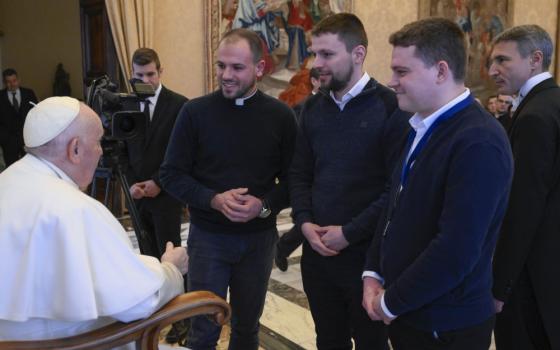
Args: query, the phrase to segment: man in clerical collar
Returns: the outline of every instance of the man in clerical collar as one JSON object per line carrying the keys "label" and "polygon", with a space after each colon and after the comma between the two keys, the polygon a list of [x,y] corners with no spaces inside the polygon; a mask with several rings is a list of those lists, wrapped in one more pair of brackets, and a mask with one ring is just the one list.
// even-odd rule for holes
{"label": "man in clerical collar", "polygon": [[552,61],[553,45],[549,34],[542,28],[536,25],[525,25],[508,29],[495,38],[492,48],[489,73],[496,83],[501,94],[518,94],[513,103],[513,115],[509,135],[515,161],[515,172],[508,209],[502,227],[494,259],[494,294],[498,313],[495,332],[497,349],[560,349],[560,330],[558,320],[560,312],[560,281],[556,277],[560,275],[560,265],[558,260],[560,216],[560,188],[558,184],[560,180],[560,89],[548,71]]}
{"label": "man in clerical collar", "polygon": [[394,350],[453,349],[486,350],[490,347],[495,312],[490,288],[492,283],[491,262],[499,228],[506,208],[513,169],[511,152],[505,131],[474,99],[464,83],[467,59],[465,35],[455,22],[440,18],[431,18],[410,23],[391,35],[389,41],[393,46],[391,65],[393,73],[389,86],[395,90],[400,108],[415,114],[410,120],[412,129],[392,178],[388,204],[370,249],[364,275],[364,306],[371,318],[389,323],[389,336]]}
{"label": "man in clerical collar", "polygon": [[[232,316],[229,349],[258,350],[259,319],[262,313],[272,264],[274,247],[277,239],[276,214],[288,205],[287,171],[292,157],[296,127],[295,117],[288,106],[257,89],[257,79],[263,75],[264,64],[261,38],[255,32],[245,29],[235,29],[226,33],[218,45],[216,71],[220,89],[207,95],[191,100],[184,105],[177,119],[160,173],[163,188],[189,207],[191,219],[188,241],[189,264],[188,291],[209,290],[225,298],[229,288]],[[205,317],[193,317],[186,345],[194,350],[215,348],[221,329]]]}

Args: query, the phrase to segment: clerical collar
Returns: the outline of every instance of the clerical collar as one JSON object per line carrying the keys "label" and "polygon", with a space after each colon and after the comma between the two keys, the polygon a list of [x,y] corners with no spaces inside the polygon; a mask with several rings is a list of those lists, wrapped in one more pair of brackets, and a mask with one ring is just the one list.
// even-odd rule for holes
{"label": "clerical collar", "polygon": [[246,100],[250,99],[252,97],[256,94],[257,90],[256,86],[255,86],[253,91],[249,96],[245,97],[236,98],[235,101],[235,105],[239,106],[243,106],[244,105]]}

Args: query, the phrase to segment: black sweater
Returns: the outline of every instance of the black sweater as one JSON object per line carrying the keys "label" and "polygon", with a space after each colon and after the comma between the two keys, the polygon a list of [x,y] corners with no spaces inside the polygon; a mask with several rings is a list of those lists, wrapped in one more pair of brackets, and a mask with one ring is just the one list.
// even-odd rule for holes
{"label": "black sweater", "polygon": [[347,103],[342,112],[327,93],[321,92],[307,99],[300,116],[300,131],[297,138],[293,164],[290,172],[291,200],[295,221],[299,225],[309,221],[321,226],[332,225],[342,225],[343,234],[351,245],[342,252],[359,251],[364,254],[372,237],[380,213],[387,201],[383,195],[396,158],[403,146],[408,128],[408,114],[397,109],[397,101],[393,92],[371,79],[362,92]]}
{"label": "black sweater", "polygon": [[[164,188],[170,194],[189,206],[192,223],[206,230],[224,233],[245,233],[261,231],[275,226],[277,213],[289,205],[288,194],[287,173],[293,153],[296,129],[296,122],[292,111],[288,106],[277,100],[258,91],[241,106],[236,105],[234,100],[224,98],[220,90],[208,95],[191,100],[184,105],[177,119],[160,173],[160,178]],[[240,187],[246,187],[251,195],[265,199],[274,214],[265,219],[256,218],[246,223],[236,223],[229,221],[222,213],[211,208],[210,202],[217,193]]]}

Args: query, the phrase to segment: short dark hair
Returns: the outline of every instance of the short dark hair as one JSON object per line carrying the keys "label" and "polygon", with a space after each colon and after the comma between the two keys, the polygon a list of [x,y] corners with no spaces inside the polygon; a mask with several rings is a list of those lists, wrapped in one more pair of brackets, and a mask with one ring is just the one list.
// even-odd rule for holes
{"label": "short dark hair", "polygon": [[541,27],[537,25],[523,25],[519,26],[513,27],[499,34],[494,40],[492,44],[494,45],[500,42],[511,41],[517,43],[518,50],[522,58],[525,58],[534,52],[538,50],[543,53],[543,70],[548,70],[551,63],[551,59],[553,52],[553,44],[550,35]]}
{"label": "short dark hair", "polygon": [[153,62],[155,63],[157,71],[161,68],[159,57],[155,50],[148,48],[138,48],[134,53],[132,59],[132,63],[140,66],[144,66]]}
{"label": "short dark hair", "polygon": [[318,36],[329,33],[338,35],[339,40],[343,42],[345,46],[348,53],[357,46],[361,45],[367,48],[368,44],[368,40],[366,32],[362,23],[358,17],[353,14],[347,13],[337,13],[329,16],[323,19],[315,25],[311,32],[312,36]]}
{"label": "short dark hair", "polygon": [[395,46],[404,47],[415,46],[415,56],[422,60],[427,67],[431,67],[439,61],[446,61],[453,74],[455,82],[463,82],[465,78],[466,66],[467,60],[465,34],[456,23],[450,20],[442,18],[427,18],[410,23],[406,25],[401,29],[390,36],[389,43]]}
{"label": "short dark hair", "polygon": [[16,75],[16,76],[18,75],[16,70],[12,68],[8,68],[4,70],[3,70],[2,74],[2,78],[5,82],[5,79],[9,76]]}
{"label": "short dark hair", "polygon": [[242,28],[237,28],[229,31],[225,33],[220,41],[220,45],[222,42],[233,43],[239,40],[245,40],[248,44],[251,52],[253,56],[253,62],[256,63],[262,59],[263,55],[263,44],[260,36],[254,31],[248,29]]}

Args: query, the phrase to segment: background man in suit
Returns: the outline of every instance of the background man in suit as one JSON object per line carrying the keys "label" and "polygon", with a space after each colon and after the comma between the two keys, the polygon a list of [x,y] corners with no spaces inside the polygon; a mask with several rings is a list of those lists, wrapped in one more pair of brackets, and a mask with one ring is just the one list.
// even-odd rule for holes
{"label": "background man in suit", "polygon": [[496,101],[496,112],[495,116],[505,129],[507,133],[511,126],[512,119],[511,116],[511,112],[510,112],[514,98],[510,95],[502,94],[498,94]]}
{"label": "background man in suit", "polygon": [[19,79],[16,70],[10,68],[3,70],[2,77],[5,87],[0,92],[0,143],[6,167],[15,162],[24,155],[23,142],[23,127],[26,116],[29,111],[33,106],[30,102],[37,103],[37,99],[33,90],[20,86]]}
{"label": "background man in suit", "polygon": [[179,110],[187,100],[184,96],[178,94],[164,87],[160,81],[163,70],[156,52],[148,48],[139,48],[132,56],[133,77],[141,80],[145,83],[151,84],[156,92],[155,96],[147,98],[147,102],[143,102],[142,110],[149,115],[149,122],[144,138],[131,139],[128,143],[128,149],[130,161],[128,176],[131,186],[130,191],[137,204],[144,227],[152,237],[156,246],[152,247],[149,254],[159,258],[164,251],[166,242],[171,240],[177,247],[181,244],[180,233],[181,215],[182,207],[181,203],[161,189],[159,178],[159,168],[163,160],[172,129]]}
{"label": "background man in suit", "polygon": [[370,249],[363,282],[363,304],[371,318],[389,323],[389,334],[394,350],[444,349],[465,350],[489,349],[495,314],[491,290],[491,261],[501,222],[506,209],[513,168],[511,152],[505,131],[475,100],[464,84],[466,65],[466,44],[463,31],[452,21],[440,18],[431,18],[410,23],[388,39],[393,46],[391,65],[393,75],[389,85],[396,91],[400,109],[415,113],[410,122],[412,128],[407,145],[393,174],[388,208]]}
{"label": "background man in suit", "polygon": [[[494,294],[498,311],[503,310],[497,317],[496,330],[497,349],[560,349],[560,291],[558,254],[560,246],[560,89],[548,71],[553,51],[552,38],[540,27],[533,24],[511,28],[499,35],[495,40],[491,55],[492,63],[489,72],[496,82],[499,92],[503,94],[518,94],[519,98],[514,103],[513,120],[509,136],[515,161],[515,171],[509,204],[502,228],[494,259]],[[526,343],[527,338],[531,344]]]}
{"label": "background man in suit", "polygon": [[486,109],[490,114],[496,117],[496,109],[497,99],[497,95],[492,95],[494,96],[489,96],[487,100]]}
{"label": "background man in suit", "polygon": [[315,325],[318,349],[352,349],[353,338],[357,349],[379,350],[388,348],[386,330],[382,322],[372,322],[361,307],[362,291],[360,279],[367,249],[371,241],[374,227],[385,202],[384,192],[394,161],[405,135],[407,115],[398,110],[395,94],[372,78],[363,69],[368,41],[362,22],[354,14],[340,13],[326,18],[317,24],[312,32],[312,50],[315,54],[314,66],[320,73],[321,91],[307,99],[300,114],[300,125],[290,177],[290,190],[293,214],[296,225],[305,237],[301,264],[303,283]]}
{"label": "background man in suit", "polygon": [[[148,125],[145,136],[132,139],[127,141],[130,164],[127,174],[128,181],[132,184],[130,188],[131,195],[136,201],[144,228],[151,237],[154,244],[150,247],[146,247],[148,251],[143,253],[160,258],[166,249],[166,242],[171,241],[176,247],[181,245],[180,229],[181,225],[182,205],[179,201],[162,190],[159,178],[159,169],[163,159],[177,115],[187,98],[168,89],[162,85],[160,79],[163,71],[158,55],[152,48],[140,48],[135,51],[132,59],[133,77],[151,85],[155,91],[155,96],[147,98],[142,104],[142,109],[149,119]],[[170,344],[182,340],[186,335],[186,329],[181,322],[174,324],[166,339]]]}

